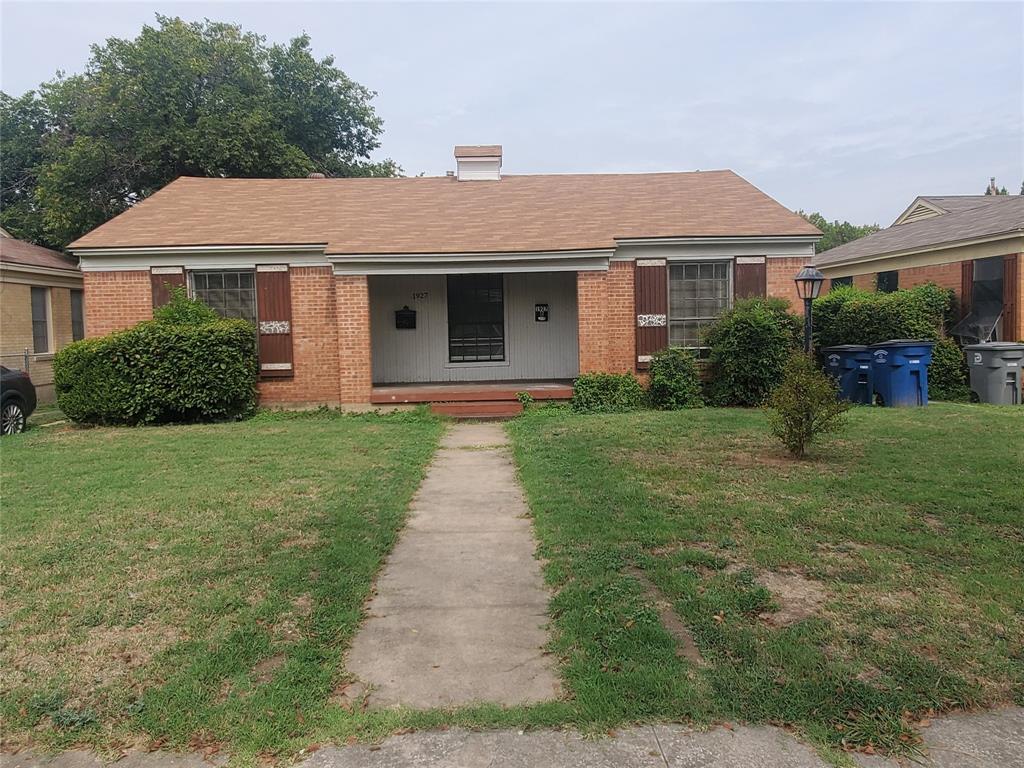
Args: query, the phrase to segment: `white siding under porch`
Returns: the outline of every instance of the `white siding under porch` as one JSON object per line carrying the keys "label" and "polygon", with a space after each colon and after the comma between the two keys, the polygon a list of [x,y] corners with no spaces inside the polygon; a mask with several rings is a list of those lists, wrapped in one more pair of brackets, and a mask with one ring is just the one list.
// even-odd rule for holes
{"label": "white siding under porch", "polygon": [[[504,362],[452,363],[448,362],[447,275],[371,275],[369,279],[373,383],[377,384],[392,383],[569,379],[579,374],[576,272],[520,272],[504,274],[505,358]],[[395,326],[395,312],[405,306],[417,311],[416,329],[398,330]],[[549,318],[547,322],[535,321],[535,304],[548,304]]]}

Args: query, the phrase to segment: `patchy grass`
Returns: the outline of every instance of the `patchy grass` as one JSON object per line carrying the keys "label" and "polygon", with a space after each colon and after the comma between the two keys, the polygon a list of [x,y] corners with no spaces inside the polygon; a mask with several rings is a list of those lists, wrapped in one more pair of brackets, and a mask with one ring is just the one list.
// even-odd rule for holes
{"label": "patchy grass", "polygon": [[29,429],[40,426],[44,426],[63,421],[67,418],[55,403],[39,404],[36,409],[29,418],[27,424]]}
{"label": "patchy grass", "polygon": [[[1024,476],[1024,409],[942,404],[918,410],[855,409],[849,430],[813,449],[811,461],[793,461],[770,439],[763,412],[716,409],[581,417],[560,409],[538,409],[511,424],[516,457],[531,506],[554,598],[555,641],[577,721],[598,725],[661,719],[740,720],[791,725],[827,751],[837,747],[914,751],[917,722],[935,711],[1024,700],[1024,535],[1020,479]],[[696,641],[703,662],[688,661],[660,620],[650,585],[670,601]]]}
{"label": "patchy grass", "polygon": [[439,421],[420,414],[358,417],[323,414],[265,415],[243,423],[127,429],[39,428],[3,441],[2,657],[0,667],[5,741],[9,747],[31,741],[54,749],[80,743],[111,751],[132,743],[214,751],[224,746],[244,762],[305,747],[327,718],[327,697],[345,677],[340,658],[359,621],[373,575],[393,543],[442,428]]}
{"label": "patchy grass", "polygon": [[1024,699],[1024,538],[1019,487],[1024,409],[939,405],[918,411],[856,409],[848,431],[816,448],[811,461],[794,463],[770,440],[762,413],[735,409],[583,416],[552,408],[536,409],[509,425],[555,597],[553,649],[561,659],[567,697],[531,707],[365,712],[365,691],[344,670],[343,655],[360,620],[373,575],[392,546],[441,430],[441,423],[422,414],[353,417],[327,413],[264,415],[242,424],[82,430],[58,426],[4,439],[0,687],[6,744],[61,748],[80,743],[111,754],[130,746],[228,753],[236,766],[281,762],[320,743],[378,739],[397,731],[449,726],[518,728],[571,725],[595,731],[634,722],[742,720],[792,725],[837,761],[841,745],[913,750],[916,723],[931,711]]}

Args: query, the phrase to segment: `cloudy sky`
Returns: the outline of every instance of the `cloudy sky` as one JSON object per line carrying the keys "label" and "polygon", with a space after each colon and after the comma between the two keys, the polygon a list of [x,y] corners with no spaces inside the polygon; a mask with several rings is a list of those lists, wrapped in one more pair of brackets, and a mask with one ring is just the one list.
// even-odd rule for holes
{"label": "cloudy sky", "polygon": [[562,4],[249,2],[211,3],[55,3],[2,1],[2,86],[8,94],[20,94],[60,71],[81,72],[93,42],[133,35],[157,13],[234,22],[278,42],[308,31],[318,56],[332,54],[350,76],[379,93],[374,105],[386,121],[381,155],[395,158],[408,173],[440,174],[453,166],[451,151],[455,143],[503,143],[505,173],[614,172],[732,168],[792,209],[820,210],[826,217],[887,224],[918,194],[979,194],[993,175],[1013,193],[1020,191],[1024,168],[1024,3],[566,3]]}

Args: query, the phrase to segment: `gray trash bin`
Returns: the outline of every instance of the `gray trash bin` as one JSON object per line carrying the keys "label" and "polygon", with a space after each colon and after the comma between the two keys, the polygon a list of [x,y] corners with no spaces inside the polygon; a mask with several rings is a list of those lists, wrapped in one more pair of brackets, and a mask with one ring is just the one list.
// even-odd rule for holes
{"label": "gray trash bin", "polygon": [[1022,365],[1024,367],[1024,344],[1008,342],[992,342],[965,346],[964,349],[970,373],[970,386],[981,402],[994,404],[1013,405],[1021,404]]}

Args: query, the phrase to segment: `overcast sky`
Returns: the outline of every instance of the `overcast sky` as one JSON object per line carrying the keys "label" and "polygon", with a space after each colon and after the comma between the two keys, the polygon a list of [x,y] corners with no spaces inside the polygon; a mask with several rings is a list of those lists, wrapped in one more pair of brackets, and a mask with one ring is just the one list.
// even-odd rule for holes
{"label": "overcast sky", "polygon": [[453,167],[452,148],[455,143],[502,143],[506,173],[651,171],[731,168],[792,209],[820,210],[826,217],[887,224],[918,194],[980,194],[992,175],[1013,193],[1020,192],[1024,169],[1024,3],[920,3],[432,4],[293,2],[90,3],[4,2],[2,6],[2,89],[18,95],[61,71],[80,72],[88,59],[89,45],[112,36],[131,37],[157,13],[234,22],[278,42],[308,31],[317,55],[333,54],[342,70],[379,94],[374,104],[386,123],[380,155],[393,157],[408,173],[440,174]]}

